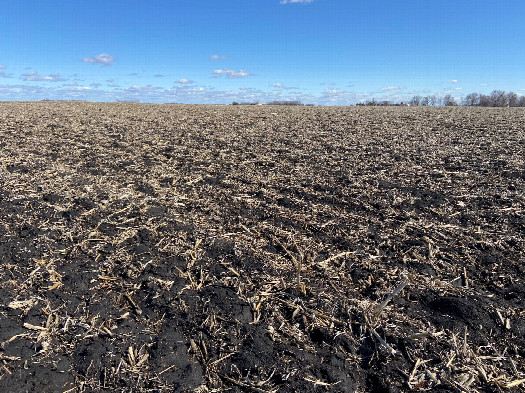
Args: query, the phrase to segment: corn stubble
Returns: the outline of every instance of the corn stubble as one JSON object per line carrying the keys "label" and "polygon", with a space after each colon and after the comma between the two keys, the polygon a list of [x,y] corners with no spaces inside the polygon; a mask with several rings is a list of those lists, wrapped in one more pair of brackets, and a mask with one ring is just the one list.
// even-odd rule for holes
{"label": "corn stubble", "polygon": [[458,391],[462,392],[523,391],[525,385],[524,246],[525,220],[525,113],[518,108],[369,108],[205,106],[45,102],[39,103],[0,103],[0,387],[13,391],[80,392],[101,391],[138,392],[245,392]]}

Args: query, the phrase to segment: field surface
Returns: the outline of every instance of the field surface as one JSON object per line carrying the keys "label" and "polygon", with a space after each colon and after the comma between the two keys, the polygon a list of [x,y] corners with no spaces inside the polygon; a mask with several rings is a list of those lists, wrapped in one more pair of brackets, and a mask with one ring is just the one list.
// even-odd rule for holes
{"label": "field surface", "polygon": [[525,392],[525,111],[511,108],[370,108],[239,106],[204,106],[43,102],[39,103],[0,103],[0,390],[14,392],[369,392],[440,391],[459,392]]}

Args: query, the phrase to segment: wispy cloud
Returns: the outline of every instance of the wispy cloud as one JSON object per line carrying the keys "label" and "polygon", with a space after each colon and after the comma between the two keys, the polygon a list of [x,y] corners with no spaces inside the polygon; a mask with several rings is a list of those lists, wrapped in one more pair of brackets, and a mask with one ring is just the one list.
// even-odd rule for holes
{"label": "wispy cloud", "polygon": [[311,3],[316,0],[281,0],[280,4],[300,3],[306,4],[308,3]]}
{"label": "wispy cloud", "polygon": [[6,69],[6,66],[4,64],[0,64],[0,69]]}
{"label": "wispy cloud", "polygon": [[297,87],[287,86],[283,85],[282,83],[278,82],[279,83],[275,83],[268,85],[271,87],[278,89],[286,89],[284,90],[293,89],[298,89]]}
{"label": "wispy cloud", "polygon": [[382,88],[380,90],[381,92],[394,91],[396,91],[401,90],[405,88],[404,86],[388,86],[390,87]]}
{"label": "wispy cloud", "polygon": [[116,88],[120,88],[121,86],[116,83],[115,79],[110,79],[106,80],[106,82],[108,87]]}
{"label": "wispy cloud", "polygon": [[129,93],[148,94],[154,93],[158,92],[162,90],[160,87],[155,87],[150,85],[144,86],[137,85],[133,85],[128,88],[119,89],[121,90],[121,91]]}
{"label": "wispy cloud", "polygon": [[252,87],[248,87],[244,86],[246,87],[240,87],[239,90],[245,92],[255,93],[260,94],[264,93],[263,91]]}
{"label": "wispy cloud", "polygon": [[98,88],[103,85],[100,83],[92,83],[91,82],[90,87]]}
{"label": "wispy cloud", "polygon": [[52,82],[65,81],[68,79],[61,78],[59,73],[54,73],[46,76],[40,75],[35,71],[30,72],[20,75],[23,77],[22,80],[27,81],[41,81]]}
{"label": "wispy cloud", "polygon": [[228,79],[241,78],[252,76],[254,75],[252,74],[242,70],[237,71],[229,69],[217,69],[219,70],[215,70],[211,73],[216,77],[219,77],[223,75],[225,75]]}
{"label": "wispy cloud", "polygon": [[26,84],[20,83],[11,85],[0,84],[0,98],[7,100],[39,100],[46,99],[59,100],[78,99],[92,101],[107,101],[125,100],[155,103],[174,102],[193,104],[230,104],[234,102],[259,102],[263,103],[275,101],[299,101],[306,104],[337,105],[347,105],[362,101],[366,101],[374,96],[370,93],[356,93],[330,88],[318,95],[302,93],[295,93],[289,90],[273,89],[265,91],[249,87],[242,87],[236,90],[232,89],[221,90],[210,87],[191,84],[181,84],[171,88],[135,85],[110,89],[96,89],[87,85],[66,86],[50,84]]}
{"label": "wispy cloud", "polygon": [[210,61],[223,60],[228,58],[229,57],[225,55],[221,55],[215,54],[211,56],[207,59]]}
{"label": "wispy cloud", "polygon": [[91,57],[84,57],[81,61],[88,63],[102,64],[105,66],[109,66],[117,59],[113,56],[108,54],[102,54]]}
{"label": "wispy cloud", "polygon": [[72,83],[63,84],[62,86],[69,87],[73,87],[78,86],[78,83],[74,82],[70,82]]}
{"label": "wispy cloud", "polygon": [[403,94],[419,95],[420,94],[427,94],[431,93],[431,90],[427,89],[422,89],[418,90],[413,90],[407,91]]}
{"label": "wispy cloud", "polygon": [[455,79],[451,79],[453,80],[450,80],[447,82],[452,83],[458,83],[459,81]]}
{"label": "wispy cloud", "polygon": [[454,88],[454,90],[461,90],[464,88],[460,87],[456,87],[458,88]]}
{"label": "wispy cloud", "polygon": [[0,73],[0,77],[3,78],[13,78],[12,74],[8,74],[5,72],[1,71]]}
{"label": "wispy cloud", "polygon": [[159,74],[155,74],[154,77],[163,77],[166,75]]}
{"label": "wispy cloud", "polygon": [[482,86],[486,86],[489,84],[485,83],[482,83],[478,85]]}
{"label": "wispy cloud", "polygon": [[180,84],[190,84],[194,83],[194,81],[186,79],[187,78],[183,78],[181,79],[180,79],[176,81],[175,82],[175,83]]}
{"label": "wispy cloud", "polygon": [[329,88],[326,88],[318,99],[316,99],[319,103],[327,105],[346,105],[361,101],[361,102],[372,98],[372,94],[366,93],[354,93],[349,91]]}
{"label": "wispy cloud", "polygon": [[40,85],[33,85],[18,84],[14,85],[0,85],[0,96],[5,98],[7,100],[28,100],[30,101],[46,99],[58,100],[77,99],[90,99],[98,101],[104,101],[104,92],[96,91],[79,86],[75,87],[58,88]]}

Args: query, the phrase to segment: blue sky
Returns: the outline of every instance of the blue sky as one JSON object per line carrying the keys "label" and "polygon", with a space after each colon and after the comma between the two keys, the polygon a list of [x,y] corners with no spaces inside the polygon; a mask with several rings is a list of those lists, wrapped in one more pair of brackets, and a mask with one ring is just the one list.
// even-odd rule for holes
{"label": "blue sky", "polygon": [[452,1],[314,0],[103,0],[82,1],[78,0],[3,0],[0,9],[0,100],[81,99],[95,101],[138,100],[145,102],[220,103],[284,100],[297,100],[307,103],[327,105],[346,105],[369,99],[403,101],[414,95],[451,94],[458,99],[471,92],[488,93],[496,88],[525,95],[525,0],[504,2],[477,0]]}

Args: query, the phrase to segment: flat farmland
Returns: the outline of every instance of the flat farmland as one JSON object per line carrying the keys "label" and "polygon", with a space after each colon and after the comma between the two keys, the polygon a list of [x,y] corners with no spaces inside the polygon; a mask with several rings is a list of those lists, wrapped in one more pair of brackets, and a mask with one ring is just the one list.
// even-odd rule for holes
{"label": "flat farmland", "polygon": [[88,392],[397,392],[430,390],[448,392],[523,392],[525,384],[525,110],[518,108],[478,108],[207,106],[69,102],[0,102],[0,387],[3,391]]}

